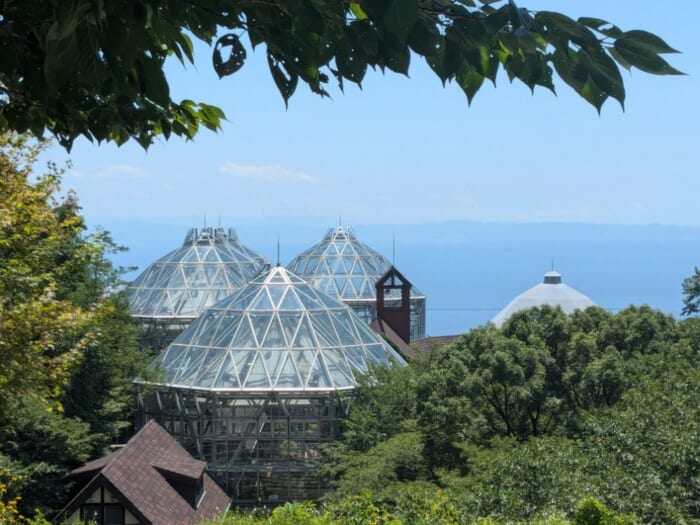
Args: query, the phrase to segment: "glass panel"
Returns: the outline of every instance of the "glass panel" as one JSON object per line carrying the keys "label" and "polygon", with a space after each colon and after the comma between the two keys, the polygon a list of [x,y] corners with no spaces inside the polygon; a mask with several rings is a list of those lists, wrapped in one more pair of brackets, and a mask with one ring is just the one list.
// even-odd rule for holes
{"label": "glass panel", "polygon": [[194,288],[206,288],[208,284],[205,273],[203,268],[199,267],[195,267],[187,279],[189,287]]}
{"label": "glass panel", "polygon": [[207,265],[203,268],[206,276],[206,281],[208,284],[208,288],[212,288],[215,280],[215,276],[216,276],[218,272],[216,266],[211,265]]}
{"label": "glass panel", "polygon": [[181,258],[182,263],[183,262],[189,262],[194,263],[198,262],[199,259],[196,250],[192,249],[190,249],[185,256]]}
{"label": "glass panel", "polygon": [[218,375],[214,383],[214,388],[239,388],[239,383],[235,371],[233,368],[233,361],[230,353],[227,353],[225,357]]}
{"label": "glass panel", "polygon": [[172,344],[166,351],[165,355],[162,361],[162,367],[167,370],[173,368],[176,364],[179,359],[181,359],[187,347],[179,344]]}
{"label": "glass panel", "polygon": [[320,353],[318,353],[308,377],[307,386],[311,388],[330,388],[332,384],[325,367]]}
{"label": "glass panel", "polygon": [[220,326],[218,333],[212,340],[211,346],[221,348],[228,348],[232,346],[232,344],[234,333],[239,324],[227,319],[223,319]]}
{"label": "glass panel", "polygon": [[355,347],[351,348],[347,348],[345,351],[345,355],[353,371],[356,371],[364,373],[368,370],[367,364],[362,347]]}
{"label": "glass panel", "polygon": [[182,288],[186,287],[185,279],[180,267],[175,267],[166,286],[173,288]]}
{"label": "glass panel", "polygon": [[378,343],[379,337],[367,324],[361,323],[355,323],[355,327],[358,332],[361,342],[369,344]]}
{"label": "glass panel", "polygon": [[316,336],[320,345],[326,347],[333,347],[341,345],[339,339],[332,326],[332,322],[327,312],[311,312],[310,317],[312,321],[312,325]]}
{"label": "glass panel", "polygon": [[301,271],[298,273],[307,274],[311,274],[315,272],[317,270],[320,258],[316,257],[310,257],[308,260],[306,269],[302,272]]}
{"label": "glass panel", "polygon": [[221,311],[217,310],[210,310],[196,321],[196,334],[193,338],[193,343],[202,346],[209,346],[214,336],[216,335],[221,315]]}
{"label": "glass panel", "polygon": [[267,292],[266,288],[261,288],[257,296],[250,303],[249,309],[254,310],[258,310],[269,311],[273,309],[273,305]]}
{"label": "glass panel", "polygon": [[196,386],[204,388],[213,388],[215,385],[215,381],[224,362],[229,354],[225,351],[216,351],[212,350],[209,353],[201,368],[200,373],[195,382],[192,386]]}
{"label": "glass panel", "polygon": [[336,387],[354,386],[354,384],[350,370],[341,352],[337,349],[329,349],[322,352],[333,383]]}
{"label": "glass panel", "polygon": [[189,293],[185,290],[179,290],[175,291],[169,291],[164,294],[165,301],[158,308],[162,312],[157,312],[167,315],[182,315],[186,316],[190,315],[194,316],[194,307],[191,301]]}
{"label": "glass panel", "polygon": [[336,310],[331,312],[331,314],[335,322],[335,327],[340,339],[342,345],[354,345],[358,343],[358,338],[352,330],[353,326],[352,320],[350,318],[351,314],[347,311]]}
{"label": "glass panel", "polygon": [[200,314],[203,310],[202,305],[205,301],[207,294],[203,291],[195,289],[189,290],[190,298],[191,302],[195,312],[195,314]]}
{"label": "glass panel", "polygon": [[191,380],[195,378],[208,353],[207,351],[195,351],[193,350],[188,353],[189,360],[183,362],[182,366],[179,367],[179,373],[170,382],[177,384],[189,385]]}
{"label": "glass panel", "polygon": [[216,249],[215,248],[211,248],[206,254],[203,259],[204,261],[212,263],[217,263],[221,262],[221,259]]}
{"label": "glass panel", "polygon": [[265,336],[267,329],[270,324],[272,317],[272,313],[268,311],[266,312],[256,312],[252,311],[248,313],[255,335],[257,344],[260,347]]}
{"label": "glass panel", "polygon": [[305,315],[299,327],[297,332],[296,337],[292,346],[294,348],[316,348],[316,341],[314,337],[308,317]]}
{"label": "glass panel", "polygon": [[267,349],[274,348],[287,348],[289,345],[285,339],[283,330],[279,319],[274,315],[269,327],[268,331],[262,346]]}
{"label": "glass panel", "polygon": [[297,328],[302,318],[302,313],[292,313],[280,312],[279,315],[284,332],[289,346],[293,346],[294,341]]}
{"label": "glass panel", "polygon": [[288,352],[279,376],[276,382],[276,386],[281,388],[286,387],[299,387],[303,386],[295,367],[291,356]]}
{"label": "glass panel", "polygon": [[249,372],[257,351],[251,350],[249,351],[235,351],[233,353],[235,365],[237,369],[241,384],[244,384],[247,376]]}
{"label": "glass panel", "polygon": [[290,287],[287,293],[284,297],[279,307],[281,311],[282,310],[299,310],[304,308],[302,304],[297,297],[295,289]]}
{"label": "glass panel", "polygon": [[370,358],[376,363],[383,364],[389,364],[387,353],[381,344],[373,344],[367,346],[368,353]]}
{"label": "glass panel", "polygon": [[276,286],[269,286],[268,289],[272,302],[272,308],[279,308],[280,302],[282,301],[284,294],[288,287]]}
{"label": "glass panel", "polygon": [[264,364],[264,360],[259,352],[252,366],[245,383],[245,388],[269,388],[270,384]]}
{"label": "glass panel", "polygon": [[243,314],[241,319],[239,328],[231,343],[231,347],[236,349],[247,348],[255,348],[257,347],[249,321],[247,314]]}
{"label": "glass panel", "polygon": [[265,360],[265,364],[270,376],[271,382],[274,387],[276,377],[279,373],[283,361],[282,357],[286,357],[286,350],[275,350],[273,351],[265,351],[263,354]]}
{"label": "glass panel", "polygon": [[301,379],[305,386],[311,367],[316,351],[310,350],[306,350],[304,351],[297,352],[294,354],[295,361],[300,374]]}

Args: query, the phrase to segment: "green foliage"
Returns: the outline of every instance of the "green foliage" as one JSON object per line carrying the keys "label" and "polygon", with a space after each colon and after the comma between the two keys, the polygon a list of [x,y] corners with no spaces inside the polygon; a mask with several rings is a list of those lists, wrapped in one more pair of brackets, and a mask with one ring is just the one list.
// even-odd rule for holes
{"label": "green foliage", "polygon": [[0,459],[11,466],[21,479],[18,485],[22,495],[21,509],[26,514],[37,507],[52,508],[64,503],[65,489],[62,478],[69,469],[74,468],[86,460],[93,450],[94,444],[88,425],[75,418],[70,418],[49,410],[31,398],[8,399],[0,419]]}
{"label": "green foliage", "polygon": [[91,312],[58,296],[59,283],[69,272],[71,264],[68,251],[83,227],[82,219],[74,213],[58,213],[62,203],[55,198],[59,187],[59,175],[56,171],[33,178],[32,167],[42,145],[29,144],[26,137],[11,135],[0,135],[0,335],[0,346],[3,358],[0,364],[0,398],[6,399],[18,392],[34,396],[60,410],[61,406],[57,399],[80,359],[82,349],[90,341],[91,335],[86,329],[92,317]]}
{"label": "green foliage", "polygon": [[578,504],[572,520],[573,525],[633,525],[638,522],[633,516],[625,515],[617,515],[610,510],[601,502],[594,498],[586,498]]}
{"label": "green foliage", "polygon": [[[473,523],[487,516],[496,522],[565,523],[566,517],[588,523],[688,523],[700,520],[700,411],[696,401],[700,395],[700,320],[694,318],[680,322],[647,306],[626,308],[615,315],[595,307],[567,316],[558,309],[544,307],[518,313],[498,331],[492,325],[479,328],[399,371],[386,370],[362,381],[346,429],[352,431],[350,438],[329,449],[330,472],[337,476],[335,497],[343,500],[369,487],[374,504],[403,522],[416,523],[414,498],[440,489],[459,523]],[[369,432],[366,440],[358,438],[364,428]]]}
{"label": "green foliage", "polygon": [[424,457],[424,447],[421,435],[416,432],[407,432],[393,435],[385,441],[381,441],[364,453],[346,449],[335,458],[337,467],[336,475],[340,472],[352,472],[351,476],[342,476],[336,490],[338,495],[350,495],[357,494],[365,490],[381,493],[394,483],[398,482],[428,479],[429,475]]}
{"label": "green foliage", "polygon": [[408,74],[411,57],[425,60],[443,83],[455,82],[471,101],[486,79],[495,82],[499,69],[503,69],[511,81],[517,79],[533,90],[538,85],[554,92],[554,73],[598,111],[609,97],[624,103],[625,91],[620,66],[662,75],[680,74],[659,55],[676,52],[659,37],[642,30],[625,31],[596,17],[574,20],[558,12],[536,12],[517,6],[513,0],[368,0],[345,2],[338,0],[286,0],[274,3],[239,0],[159,1],[149,0],[127,5],[99,0],[85,0],[70,2],[40,2],[4,3],[0,20],[0,47],[6,50],[0,57],[0,130],[30,131],[39,137],[48,129],[67,150],[79,134],[99,142],[106,140],[121,144],[132,138],[147,148],[156,136],[193,138],[201,126],[217,131],[224,116],[218,108],[189,100],[173,101],[163,67],[167,57],[174,56],[184,64],[194,62],[191,36],[211,46],[213,67],[220,77],[231,75],[243,68],[248,53],[241,38],[245,34],[252,49],[263,44],[272,79],[286,103],[302,81],[315,93],[325,97],[332,78],[342,90],[346,81],[360,85],[369,68]]}
{"label": "green foliage", "polygon": [[682,315],[689,315],[697,313],[700,311],[700,269],[695,266],[693,275],[688,277],[682,282],[683,302],[684,305],[682,311],[681,310]]}
{"label": "green foliage", "polygon": [[109,442],[120,437],[131,424],[133,405],[133,377],[141,374],[150,357],[138,348],[138,329],[129,316],[127,304],[116,290],[120,283],[121,269],[112,265],[108,256],[119,248],[105,231],[87,236],[75,194],[60,198],[60,171],[51,166],[49,175],[33,174],[33,163],[42,146],[20,136],[0,136],[0,370],[0,459],[20,475],[23,498],[18,508],[27,515],[37,506],[48,509],[64,503],[65,489],[61,476],[91,456],[102,453]]}

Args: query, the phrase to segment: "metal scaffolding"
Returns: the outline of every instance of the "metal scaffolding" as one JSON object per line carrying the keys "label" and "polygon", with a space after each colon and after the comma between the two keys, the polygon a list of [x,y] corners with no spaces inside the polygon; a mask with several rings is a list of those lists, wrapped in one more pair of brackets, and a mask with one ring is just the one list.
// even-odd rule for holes
{"label": "metal scaffolding", "polygon": [[238,505],[255,504],[273,504],[283,501],[320,498],[328,488],[328,483],[320,473],[316,462],[321,444],[337,439],[339,429],[339,420],[347,414],[347,404],[337,392],[317,392],[304,394],[282,393],[223,393],[167,388],[158,388],[149,394],[139,397],[139,427],[152,418],[159,423],[197,458],[207,462],[209,471]]}

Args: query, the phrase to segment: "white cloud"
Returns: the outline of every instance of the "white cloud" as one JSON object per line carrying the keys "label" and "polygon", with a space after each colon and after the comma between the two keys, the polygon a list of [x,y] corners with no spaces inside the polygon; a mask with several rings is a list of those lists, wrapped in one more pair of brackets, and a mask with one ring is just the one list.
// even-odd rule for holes
{"label": "white cloud", "polygon": [[107,178],[125,176],[131,179],[141,179],[151,176],[148,172],[141,167],[127,164],[121,164],[117,165],[112,165],[104,167],[97,172],[95,176],[99,178]]}
{"label": "white cloud", "polygon": [[82,172],[78,170],[73,169],[69,169],[66,173],[67,177],[84,178],[86,175]]}
{"label": "white cloud", "polygon": [[316,183],[320,181],[320,178],[303,172],[291,170],[277,166],[255,165],[240,165],[229,161],[222,164],[219,168],[220,172],[240,178],[263,181],[288,181],[306,183]]}

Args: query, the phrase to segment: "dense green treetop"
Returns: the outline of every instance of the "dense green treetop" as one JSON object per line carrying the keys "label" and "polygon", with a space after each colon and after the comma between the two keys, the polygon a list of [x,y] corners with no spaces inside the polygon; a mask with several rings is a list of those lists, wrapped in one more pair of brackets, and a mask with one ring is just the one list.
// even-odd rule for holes
{"label": "dense green treetop", "polygon": [[554,74],[599,110],[608,97],[624,103],[626,93],[619,69],[634,67],[652,74],[678,74],[660,55],[675,51],[660,38],[644,30],[624,30],[606,21],[591,17],[574,20],[559,12],[531,11],[512,0],[209,0],[134,1],[74,0],[57,2],[1,0],[0,13],[0,130],[30,131],[39,136],[48,130],[68,150],[77,136],[123,143],[133,138],[146,148],[157,135],[191,138],[201,126],[217,130],[224,115],[218,108],[189,100],[173,101],[163,67],[171,54],[184,63],[194,61],[192,37],[213,46],[212,65],[220,77],[231,75],[244,66],[248,48],[263,45],[272,79],[286,102],[301,82],[323,97],[332,81],[342,90],[346,81],[360,85],[369,67],[408,74],[411,58],[424,59],[443,83],[456,82],[471,101],[485,80],[495,81],[499,69],[533,89],[538,85],[554,91]]}
{"label": "dense green treetop", "polygon": [[700,390],[700,318],[679,321],[647,306],[631,306],[615,314],[594,306],[567,316],[559,308],[544,307],[518,312],[500,330],[491,325],[475,329],[403,368],[381,370],[361,381],[348,419],[343,422],[343,440],[324,447],[324,465],[336,481],[336,491],[329,497],[334,502],[370,489],[373,502],[409,523],[421,522],[410,518],[411,506],[425,492],[442,490],[459,523],[472,523],[485,516],[511,523],[546,521],[550,516],[575,517],[577,502],[593,496],[623,515],[635,514],[641,523],[695,523],[700,521],[700,410],[693,400]]}

